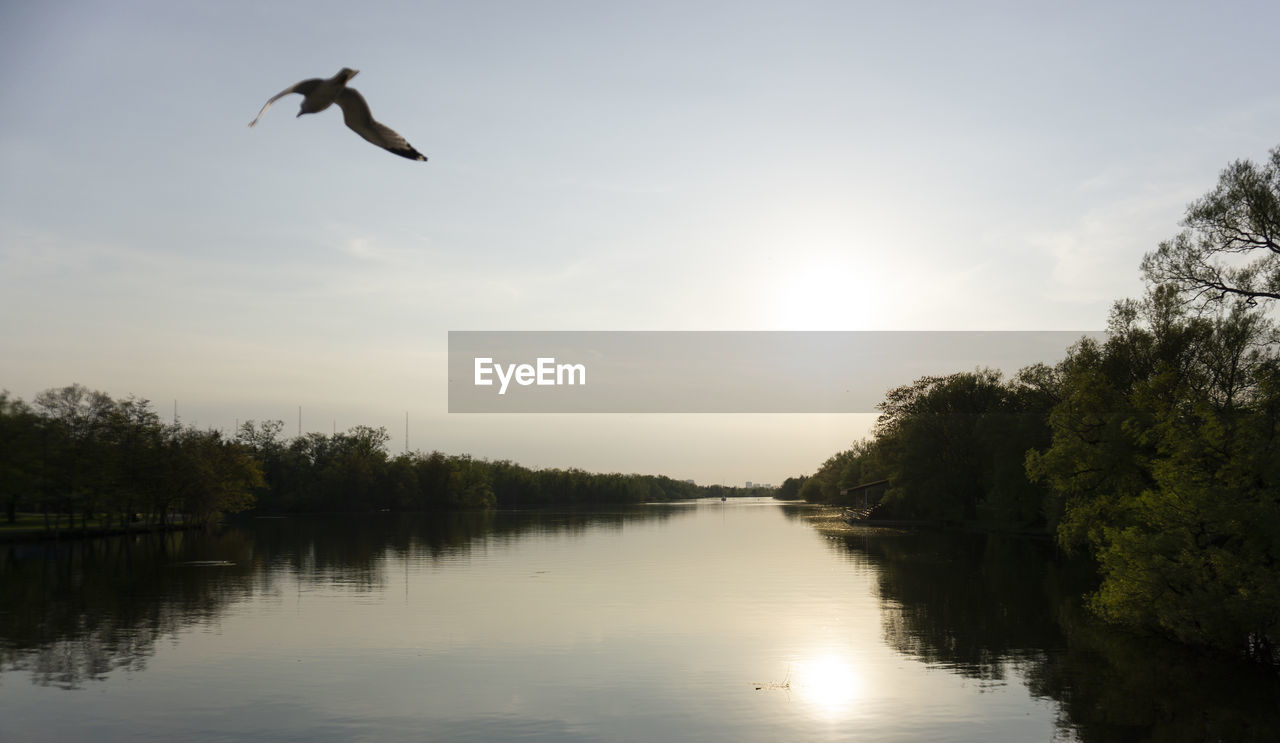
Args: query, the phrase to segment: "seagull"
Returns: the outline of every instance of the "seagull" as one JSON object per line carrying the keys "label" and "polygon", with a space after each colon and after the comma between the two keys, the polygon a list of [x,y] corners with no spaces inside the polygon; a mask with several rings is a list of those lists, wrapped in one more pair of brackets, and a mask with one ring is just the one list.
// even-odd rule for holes
{"label": "seagull", "polygon": [[335,102],[342,110],[346,125],[366,140],[399,156],[418,161],[426,161],[427,157],[416,150],[400,135],[388,127],[374,120],[365,99],[353,88],[347,87],[348,83],[359,71],[344,67],[334,77],[327,79],[314,78],[301,81],[270,98],[248,126],[253,127],[269,107],[277,100],[291,93],[298,93],[304,96],[298,116],[323,111]]}

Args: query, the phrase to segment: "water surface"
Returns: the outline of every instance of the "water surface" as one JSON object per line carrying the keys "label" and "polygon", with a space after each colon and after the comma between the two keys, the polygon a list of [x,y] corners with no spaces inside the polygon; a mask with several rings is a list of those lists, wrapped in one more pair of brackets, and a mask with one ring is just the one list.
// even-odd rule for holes
{"label": "water surface", "polygon": [[984,741],[1272,740],[1279,690],[1268,676],[1098,627],[1080,611],[1078,578],[1050,563],[1051,545],[1035,540],[843,527],[822,510],[767,501],[703,502],[604,511],[471,513],[449,515],[259,519],[204,533],[0,547],[0,740],[541,740],[554,741],[755,740]]}

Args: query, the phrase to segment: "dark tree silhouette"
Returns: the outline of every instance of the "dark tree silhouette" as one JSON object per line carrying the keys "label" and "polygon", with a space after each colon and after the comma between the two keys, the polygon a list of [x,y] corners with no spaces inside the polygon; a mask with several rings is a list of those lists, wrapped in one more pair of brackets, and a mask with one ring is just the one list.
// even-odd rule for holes
{"label": "dark tree silhouette", "polygon": [[1189,301],[1219,302],[1230,297],[1240,298],[1251,306],[1260,300],[1280,300],[1280,146],[1271,151],[1269,160],[1261,165],[1245,160],[1236,161],[1222,171],[1217,187],[1188,207],[1183,224],[1186,229],[1143,257],[1142,269],[1147,279],[1154,284],[1170,284]]}

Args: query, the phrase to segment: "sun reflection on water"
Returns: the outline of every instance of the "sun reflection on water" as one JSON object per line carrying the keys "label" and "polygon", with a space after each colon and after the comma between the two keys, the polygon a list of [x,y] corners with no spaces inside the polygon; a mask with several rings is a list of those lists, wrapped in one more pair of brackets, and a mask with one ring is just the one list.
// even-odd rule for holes
{"label": "sun reflection on water", "polygon": [[792,665],[790,676],[790,688],[797,698],[814,707],[822,717],[833,719],[848,716],[862,689],[862,679],[851,664],[841,655],[833,653],[812,656],[798,661]]}

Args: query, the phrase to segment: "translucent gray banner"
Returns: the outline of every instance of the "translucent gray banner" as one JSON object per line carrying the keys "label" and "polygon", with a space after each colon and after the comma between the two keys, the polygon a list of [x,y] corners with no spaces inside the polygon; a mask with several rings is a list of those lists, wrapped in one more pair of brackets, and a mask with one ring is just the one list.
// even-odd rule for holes
{"label": "translucent gray banner", "polygon": [[1104,337],[1099,331],[449,331],[449,413],[873,413],[886,391],[923,377],[992,367],[1010,374],[1031,363],[1057,363],[1081,336]]}

